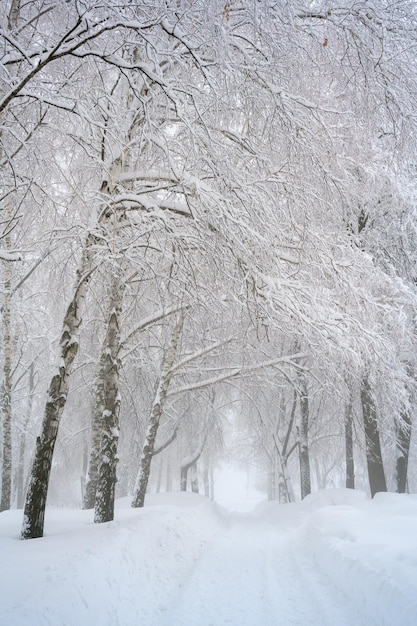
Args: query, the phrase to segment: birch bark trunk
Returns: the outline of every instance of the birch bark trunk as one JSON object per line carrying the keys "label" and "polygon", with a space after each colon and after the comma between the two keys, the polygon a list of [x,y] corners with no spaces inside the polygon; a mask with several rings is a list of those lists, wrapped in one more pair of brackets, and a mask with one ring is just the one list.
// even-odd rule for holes
{"label": "birch bark trunk", "polygon": [[288,503],[294,501],[294,496],[292,495],[292,491],[290,487],[290,480],[288,472],[287,460],[287,456],[280,456],[279,463],[280,467],[278,477],[278,499],[280,503]]}
{"label": "birch bark trunk", "polygon": [[74,294],[64,317],[60,343],[60,363],[58,369],[58,373],[54,375],[50,383],[42,426],[41,435],[37,438],[35,454],[29,481],[25,504],[21,538],[26,539],[43,537],[45,511],[53,454],[61,418],[65,405],[69,388],[69,380],[74,360],[78,350],[78,336],[81,319],[80,315],[87,284],[91,274],[90,259],[90,247],[95,238],[88,236],[77,275]]}
{"label": "birch bark trunk", "polygon": [[135,491],[132,503],[132,507],[143,507],[149,478],[152,458],[154,450],[156,437],[168,390],[172,377],[172,369],[176,355],[185,317],[185,310],[182,310],[172,333],[170,343],[164,358],[161,375],[155,395],[140,463],[140,467],[136,483]]}
{"label": "birch bark trunk", "polygon": [[116,471],[118,459],[117,454],[119,435],[120,396],[119,391],[120,360],[119,356],[120,348],[120,318],[122,310],[124,286],[118,271],[112,278],[110,305],[110,313],[107,328],[104,355],[104,372],[103,383],[104,409],[101,416],[101,440],[95,504],[94,523],[101,523],[114,520],[114,513],[115,488],[117,480]]}
{"label": "birch bark trunk", "polygon": [[10,7],[8,18],[8,29],[12,31],[17,27],[19,19],[20,13],[20,4],[21,4],[20,0],[12,0]]}

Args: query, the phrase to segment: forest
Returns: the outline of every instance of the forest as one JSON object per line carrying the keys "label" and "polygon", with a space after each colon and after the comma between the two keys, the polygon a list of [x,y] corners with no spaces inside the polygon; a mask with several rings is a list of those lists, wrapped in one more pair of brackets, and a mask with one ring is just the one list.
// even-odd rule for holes
{"label": "forest", "polygon": [[115,498],[129,496],[133,507],[143,507],[147,492],[191,490],[215,498],[214,470],[225,457],[255,472],[258,486],[271,501],[292,502],[326,487],[402,492],[417,490],[417,452],[412,436],[416,399],[416,220],[417,5],[411,0],[94,0],[6,0],[1,19],[0,62],[1,484],[1,510],[24,508],[21,537],[27,539],[43,536],[46,501],[94,509],[95,523],[113,520]]}

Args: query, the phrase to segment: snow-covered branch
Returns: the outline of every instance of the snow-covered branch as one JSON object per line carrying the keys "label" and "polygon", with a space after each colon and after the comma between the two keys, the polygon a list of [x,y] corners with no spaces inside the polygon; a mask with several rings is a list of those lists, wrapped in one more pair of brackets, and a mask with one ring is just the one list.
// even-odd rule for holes
{"label": "snow-covered branch", "polygon": [[[120,350],[124,350],[126,347],[135,336],[137,334],[141,332],[148,327],[155,324],[163,319],[180,311],[186,310],[189,307],[182,305],[170,307],[162,309],[151,315],[143,319],[139,326],[138,326],[127,335],[120,343]],[[130,352],[137,348],[133,348],[128,352],[123,354],[123,358],[126,358]]]}
{"label": "snow-covered branch", "polygon": [[253,364],[252,366],[237,366],[224,373],[214,377],[179,387],[173,389],[167,393],[167,398],[183,393],[215,385],[222,382],[233,379],[240,375],[243,376],[252,372],[281,364],[285,364],[293,366],[298,365],[294,362],[299,359],[304,359],[310,355],[306,353],[300,353],[289,356]]}
{"label": "snow-covered branch", "polygon": [[0,260],[13,262],[22,260],[22,257],[20,253],[16,252],[9,252],[2,249],[0,249]]}

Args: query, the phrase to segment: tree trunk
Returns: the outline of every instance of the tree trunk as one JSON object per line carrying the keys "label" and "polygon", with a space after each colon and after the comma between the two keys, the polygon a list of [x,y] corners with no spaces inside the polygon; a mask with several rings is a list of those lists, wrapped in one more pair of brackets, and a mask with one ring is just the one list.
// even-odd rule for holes
{"label": "tree trunk", "polygon": [[44,528],[44,519],[49,481],[52,463],[52,459],[60,421],[66,402],[69,386],[69,380],[74,360],[78,350],[78,334],[81,321],[81,307],[85,294],[86,286],[90,275],[89,248],[92,241],[89,237],[86,243],[80,267],[77,276],[76,286],[73,297],[65,314],[60,342],[60,363],[58,372],[52,379],[49,387],[47,401],[42,426],[41,435],[37,438],[35,456],[31,472],[24,511],[24,516],[21,534],[22,539],[42,537]]}
{"label": "tree trunk", "polygon": [[186,465],[185,466],[181,466],[180,471],[180,490],[185,492],[187,489],[188,470],[190,469],[190,466]]}
{"label": "tree trunk", "polygon": [[95,503],[99,470],[100,450],[102,435],[102,418],[105,405],[104,388],[104,383],[106,364],[106,342],[104,342],[102,349],[98,373],[95,388],[95,404],[93,413],[92,424],[91,446],[89,458],[87,479],[85,488],[82,509],[94,509]]}
{"label": "tree trunk", "polygon": [[159,424],[172,376],[172,368],[176,355],[185,317],[185,310],[181,310],[178,320],[174,327],[168,349],[164,358],[161,375],[155,395],[140,463],[140,468],[137,479],[134,496],[132,502],[132,507],[143,507],[150,473],[151,463],[155,445],[156,436],[159,428]]}
{"label": "tree trunk", "polygon": [[361,398],[363,418],[365,434],[366,452],[367,463],[369,483],[372,497],[378,492],[386,492],[387,490],[381,450],[380,440],[377,419],[377,415],[375,402],[368,378],[365,376],[362,381],[361,392]]}
{"label": "tree trunk", "polygon": [[94,522],[99,523],[112,521],[114,517],[115,486],[117,481],[116,472],[118,458],[117,453],[119,434],[119,421],[120,403],[119,384],[120,362],[119,356],[120,338],[120,331],[119,322],[122,309],[124,286],[119,273],[112,277],[110,304],[110,313],[106,335],[105,361],[103,382],[104,408],[101,418],[101,439],[99,465],[95,503]]}
{"label": "tree trunk", "polygon": [[297,441],[288,452],[287,450],[285,455],[280,453],[277,448],[279,465],[278,476],[278,499],[280,503],[287,503],[295,501],[295,496],[290,476],[288,470],[288,460],[293,451],[298,447]]}
{"label": "tree trunk", "polygon": [[309,404],[307,387],[304,375],[302,375],[301,380],[300,407],[300,418],[298,430],[299,455],[300,473],[301,498],[304,498],[311,493],[311,477],[309,451],[308,431],[309,427]]}
{"label": "tree trunk", "polygon": [[[3,347],[3,378],[1,392],[1,404],[3,436],[2,485],[0,511],[9,510],[11,503],[12,465],[12,441],[11,428],[12,424],[11,405],[11,383],[13,340],[11,326],[11,265],[9,261],[4,261],[4,295],[2,321]],[[11,249],[10,235],[5,236],[5,243],[6,249]]]}
{"label": "tree trunk", "polygon": [[20,13],[20,0],[12,0],[10,7],[8,18],[8,29],[12,31],[15,30],[18,24]]}
{"label": "tree trunk", "polygon": [[[187,480],[188,472],[191,468],[195,467],[196,469],[196,464],[202,455],[207,438],[208,434],[208,428],[207,428],[201,439],[198,445],[192,453],[182,461],[180,471],[180,475],[181,491],[187,491]],[[191,484],[193,492],[195,488],[195,485],[193,489],[193,483]]]}
{"label": "tree trunk", "polygon": [[345,420],[345,448],[346,470],[346,488],[354,489],[355,487],[354,455],[353,442],[353,411],[351,399],[346,407]]}
{"label": "tree trunk", "polygon": [[[278,500],[281,504],[290,502],[290,495],[288,490],[286,478],[285,473],[286,469],[284,467],[279,471],[278,478]],[[284,459],[283,462],[284,464]]]}
{"label": "tree trunk", "polygon": [[82,446],[83,450],[82,457],[82,462],[80,480],[81,498],[82,503],[84,500],[86,488],[86,478],[88,467],[88,443],[85,436],[83,436]]}
{"label": "tree trunk", "polygon": [[203,468],[203,478],[204,494],[206,498],[210,498],[210,480],[209,463],[207,458],[205,458]]}
{"label": "tree trunk", "polygon": [[276,462],[277,451],[274,446],[268,456],[269,463],[268,482],[268,501],[272,501],[276,499],[277,495],[277,460]]}
{"label": "tree trunk", "polygon": [[406,491],[409,454],[410,446],[412,422],[408,412],[403,412],[399,420],[397,420],[395,425],[397,457],[396,462],[396,493],[405,493]]}
{"label": "tree trunk", "polygon": [[191,470],[191,488],[193,493],[199,493],[199,482],[197,468],[197,462],[192,465]]}
{"label": "tree trunk", "polygon": [[[290,440],[294,425],[297,405],[297,390],[294,388],[293,400],[289,419],[283,446],[281,452],[277,433],[274,434],[274,441],[278,459],[278,499],[280,503],[286,503],[295,501],[291,480],[288,473],[288,459],[298,444],[294,444],[291,449],[288,449]],[[280,413],[283,414],[285,410],[285,400],[282,395],[280,405]]]}

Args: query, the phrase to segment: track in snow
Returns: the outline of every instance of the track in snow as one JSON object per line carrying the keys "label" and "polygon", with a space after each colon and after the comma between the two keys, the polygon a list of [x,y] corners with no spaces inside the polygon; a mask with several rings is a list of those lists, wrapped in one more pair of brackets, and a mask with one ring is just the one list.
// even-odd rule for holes
{"label": "track in snow", "polygon": [[292,532],[282,527],[275,528],[271,525],[242,515],[231,523],[230,527],[209,547],[195,563],[194,568],[180,584],[177,594],[165,609],[165,617],[161,617],[161,626],[307,626],[350,626],[358,623],[357,616],[353,617],[336,590],[330,590],[320,580],[320,574],[309,569],[306,564],[297,563],[292,550]]}

